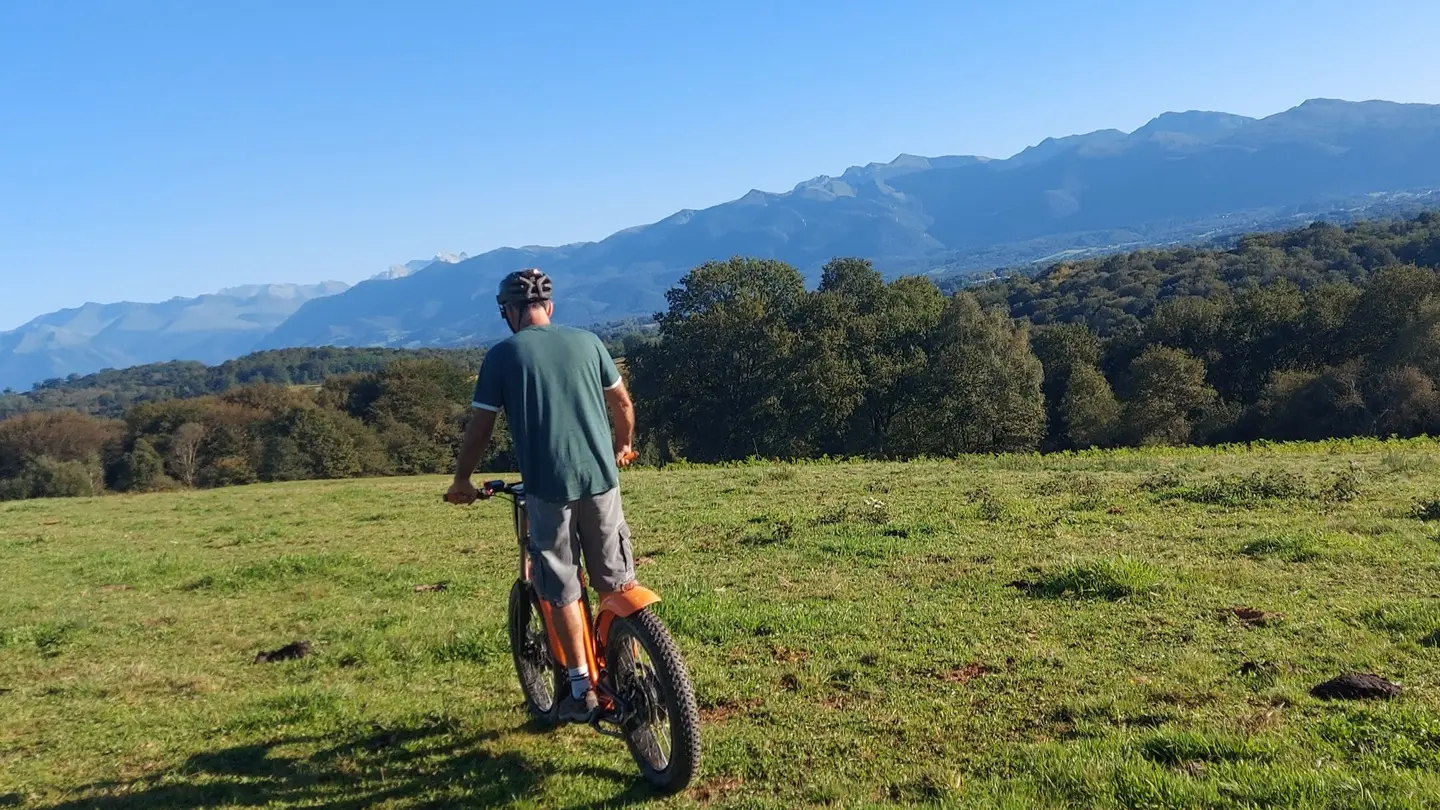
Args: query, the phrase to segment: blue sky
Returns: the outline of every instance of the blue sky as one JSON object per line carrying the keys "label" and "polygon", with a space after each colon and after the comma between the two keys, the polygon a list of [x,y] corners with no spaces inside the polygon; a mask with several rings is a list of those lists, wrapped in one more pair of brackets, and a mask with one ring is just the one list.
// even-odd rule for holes
{"label": "blue sky", "polygon": [[902,153],[1007,156],[1042,138],[1109,127],[1133,129],[1164,110],[1213,109],[1258,116],[1281,111],[1311,97],[1440,102],[1440,2],[1212,1],[1208,2],[850,2],[843,0],[570,3],[113,0],[6,0],[0,3],[0,329],[84,301],[158,300],[252,282],[358,280],[395,263],[437,252],[598,239],[618,229],[732,199],[752,188],[783,190],[806,178]]}

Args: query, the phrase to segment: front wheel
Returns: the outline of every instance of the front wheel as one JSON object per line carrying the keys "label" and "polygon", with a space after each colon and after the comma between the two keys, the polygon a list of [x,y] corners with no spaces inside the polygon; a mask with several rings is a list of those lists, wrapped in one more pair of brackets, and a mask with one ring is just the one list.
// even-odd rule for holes
{"label": "front wheel", "polygon": [[523,580],[517,580],[512,588],[509,601],[509,633],[512,655],[528,711],[534,719],[547,726],[554,725],[558,722],[557,696],[563,694],[560,689],[568,689],[568,682],[556,664],[549,648],[548,636],[533,588]]}
{"label": "front wheel", "polygon": [[700,762],[700,720],[693,687],[678,648],[664,624],[648,610],[642,610],[626,618],[615,618],[606,647],[606,658],[615,691],[628,710],[620,725],[628,748],[646,780],[664,794],[674,794],[685,789],[698,771]]}

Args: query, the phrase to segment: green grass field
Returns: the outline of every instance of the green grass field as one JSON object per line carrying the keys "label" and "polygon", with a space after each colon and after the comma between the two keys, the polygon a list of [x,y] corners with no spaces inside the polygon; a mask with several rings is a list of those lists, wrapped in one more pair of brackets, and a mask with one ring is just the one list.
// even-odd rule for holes
{"label": "green grass field", "polygon": [[[658,608],[687,655],[704,715],[705,762],[695,788],[665,805],[731,807],[926,805],[1021,808],[1440,807],[1440,443],[1416,441],[873,464],[631,470],[623,481],[643,581],[666,597]],[[505,601],[515,568],[507,502],[459,508],[441,504],[442,478],[267,485],[206,492],[0,504],[0,807],[71,808],[622,806],[650,801],[622,744],[581,728],[541,734],[525,722],[504,632]],[[1320,701],[1309,688],[1346,670],[1377,673],[1404,686],[1392,701]],[[315,652],[303,660],[257,665],[257,652],[308,639]]]}

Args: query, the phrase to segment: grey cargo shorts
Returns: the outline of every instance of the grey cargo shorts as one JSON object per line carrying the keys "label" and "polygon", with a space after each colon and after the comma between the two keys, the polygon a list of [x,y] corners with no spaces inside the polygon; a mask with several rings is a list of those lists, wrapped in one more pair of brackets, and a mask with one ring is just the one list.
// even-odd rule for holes
{"label": "grey cargo shorts", "polygon": [[582,592],[577,570],[582,556],[593,587],[601,591],[617,591],[635,579],[629,528],[624,518],[619,488],[562,505],[551,504],[528,494],[525,499],[529,526],[529,553],[532,560],[532,577],[539,596],[558,608],[579,600]]}

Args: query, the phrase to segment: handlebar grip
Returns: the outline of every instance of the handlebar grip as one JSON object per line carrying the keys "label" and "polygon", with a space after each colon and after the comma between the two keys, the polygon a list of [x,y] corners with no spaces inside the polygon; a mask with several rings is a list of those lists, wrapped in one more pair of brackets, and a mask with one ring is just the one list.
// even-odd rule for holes
{"label": "handlebar grip", "polygon": [[[490,483],[479,488],[477,494],[477,500],[485,500],[493,496],[498,487],[492,487]],[[449,492],[441,496],[443,502],[461,505],[468,503],[468,502],[457,497],[452,497]]]}

